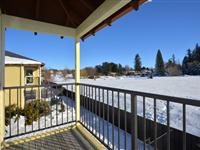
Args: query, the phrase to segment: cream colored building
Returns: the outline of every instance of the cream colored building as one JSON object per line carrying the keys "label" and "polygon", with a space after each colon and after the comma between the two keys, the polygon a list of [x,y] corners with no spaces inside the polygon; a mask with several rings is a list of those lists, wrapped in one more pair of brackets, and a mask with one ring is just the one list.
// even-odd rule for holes
{"label": "cream colored building", "polygon": [[[31,99],[31,97],[37,98],[39,99],[41,94],[40,93],[38,89],[41,89],[38,87],[30,88],[26,88],[28,86],[33,85],[37,85],[35,86],[41,85],[41,67],[45,65],[43,63],[24,56],[7,51],[5,51],[5,87],[13,87],[15,88],[11,88],[5,89],[5,106],[15,104],[19,106],[23,107],[24,105],[25,100]],[[24,88],[18,88],[19,86]]]}

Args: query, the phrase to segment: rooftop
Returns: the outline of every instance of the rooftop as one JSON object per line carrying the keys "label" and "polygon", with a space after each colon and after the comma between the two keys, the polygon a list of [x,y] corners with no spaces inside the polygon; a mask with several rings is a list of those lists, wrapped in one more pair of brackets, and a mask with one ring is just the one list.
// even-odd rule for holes
{"label": "rooftop", "polygon": [[27,64],[34,65],[44,65],[43,63],[38,61],[31,58],[26,57],[15,53],[9,51],[5,51],[5,64],[24,64],[29,65]]}

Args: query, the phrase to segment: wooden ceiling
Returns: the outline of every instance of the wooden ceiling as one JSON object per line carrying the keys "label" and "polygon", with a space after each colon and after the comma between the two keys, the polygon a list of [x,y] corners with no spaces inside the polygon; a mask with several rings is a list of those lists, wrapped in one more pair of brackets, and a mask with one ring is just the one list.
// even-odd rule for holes
{"label": "wooden ceiling", "polygon": [[31,19],[44,22],[60,25],[69,27],[76,28],[93,12],[96,8],[102,4],[105,0],[0,0],[0,6],[4,14],[11,15],[19,17]]}
{"label": "wooden ceiling", "polygon": [[[95,10],[106,0],[0,0],[0,7],[2,11],[3,15],[4,14],[25,18],[40,21],[68,27],[76,28]],[[133,0],[119,10],[96,26],[80,38],[83,40],[90,36],[91,35],[95,35],[95,33],[106,26],[110,26],[112,22],[121,17],[132,10],[138,10],[139,6],[149,0]]]}

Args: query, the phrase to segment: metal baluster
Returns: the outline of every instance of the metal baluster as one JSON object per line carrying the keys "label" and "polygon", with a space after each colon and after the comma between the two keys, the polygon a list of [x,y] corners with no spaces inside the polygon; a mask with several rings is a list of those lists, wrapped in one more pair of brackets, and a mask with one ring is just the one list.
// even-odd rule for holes
{"label": "metal baluster", "polygon": [[83,110],[84,112],[83,107],[83,86],[81,85],[79,86],[81,90],[80,95],[80,112],[81,110],[80,118],[81,124],[83,121]]}
{"label": "metal baluster", "polygon": [[97,120],[98,122],[97,117],[98,117],[97,114],[97,94],[96,90],[97,90],[95,86],[95,133],[97,136]]}
{"label": "metal baluster", "polygon": [[114,120],[115,122],[114,115],[114,94],[112,90],[112,149],[114,149]]}
{"label": "metal baluster", "polygon": [[[33,87],[31,87],[31,97],[32,97]],[[34,121],[32,124],[32,132],[33,130],[33,125]],[[32,102],[34,101],[32,98]]]}
{"label": "metal baluster", "polygon": [[[58,101],[57,100],[59,99],[56,99],[56,125],[58,125]],[[56,89],[55,92],[57,98],[57,88],[58,88],[56,84]]]}
{"label": "metal baluster", "polygon": [[[40,114],[38,112],[38,127],[40,130]],[[39,93],[39,87],[38,85],[38,91],[36,96],[35,94],[35,97],[39,96],[38,97],[39,101],[41,101],[41,99],[39,99],[40,98]],[[37,91],[37,86],[35,90]]]}
{"label": "metal baluster", "polygon": [[[27,92],[26,91],[26,87],[22,89],[24,89],[24,92],[23,93]],[[24,128],[26,134],[26,120],[25,122],[25,130]],[[24,99],[25,101],[25,96]],[[25,102],[26,104],[26,101]],[[24,107],[24,106],[23,105],[23,107]]]}
{"label": "metal baluster", "polygon": [[143,140],[144,144],[143,142],[144,146],[143,149],[146,150],[146,115],[145,117],[146,111],[145,102],[145,98],[143,95]]}
{"label": "metal baluster", "polygon": [[85,124],[85,86],[84,85],[82,86],[83,90],[83,116],[82,123]]}
{"label": "metal baluster", "polygon": [[167,136],[167,149],[170,150],[170,114],[169,105],[169,101],[167,101],[167,126],[168,130],[167,133],[168,131]]}
{"label": "metal baluster", "polygon": [[100,94],[101,96],[100,91],[100,87],[98,92],[99,100],[99,115],[98,119],[99,123],[99,140],[100,138],[100,130],[101,132],[100,125],[101,125],[100,120],[100,115],[101,117],[100,111],[101,113],[100,108]]}
{"label": "metal baluster", "polygon": [[[9,132],[10,136],[12,135],[11,132],[11,122],[12,124],[11,119],[11,110],[9,113],[9,118],[10,124],[9,128],[10,134]],[[11,106],[11,89],[9,89],[9,106]]]}
{"label": "metal baluster", "polygon": [[[17,108],[19,109],[18,113],[17,115],[21,115],[19,114],[20,112],[19,111],[22,111],[20,109],[22,108],[19,108],[19,101],[18,103],[19,99],[19,92],[17,87]],[[19,134],[19,119],[17,119],[17,134]]]}
{"label": "metal baluster", "polygon": [[88,86],[89,90],[88,103],[89,115],[88,113],[89,117],[89,123],[88,121],[89,125],[89,129],[91,132],[91,106],[90,93],[90,86]]}
{"label": "metal baluster", "polygon": [[89,100],[88,98],[89,102],[89,129],[91,132],[91,112],[92,114],[91,109],[91,100],[90,93],[91,87],[89,85]]}
{"label": "metal baluster", "polygon": [[74,117],[73,112],[74,114],[73,110],[74,108],[72,107],[74,106],[73,103],[75,102],[75,98],[73,101],[73,85],[71,85],[71,97],[72,101],[71,99],[72,105],[71,104],[72,112],[72,121],[74,121]]}
{"label": "metal baluster", "polygon": [[120,94],[118,90],[117,95],[118,98],[117,99],[118,103],[117,101],[118,105],[118,150],[120,149],[120,96],[119,98]]}
{"label": "metal baluster", "polygon": [[125,138],[124,141],[124,149],[126,150],[127,148],[126,149],[127,145],[126,147],[127,143],[127,137],[126,139],[127,134],[126,136],[127,130],[127,114],[126,110],[127,112],[126,107],[126,93],[124,93],[124,111],[125,109],[124,116],[125,114],[124,119],[125,117],[124,126],[125,126],[124,137]]}
{"label": "metal baluster", "polygon": [[103,108],[103,143],[105,140],[105,129],[104,128],[105,116],[104,103],[104,89],[102,89],[102,94]]}
{"label": "metal baluster", "polygon": [[87,111],[86,104],[86,86],[84,86],[84,125],[86,125],[86,115]]}
{"label": "metal baluster", "polygon": [[157,124],[156,119],[157,121],[156,107],[157,107],[156,104],[156,98],[154,98],[154,149],[157,150]]}
{"label": "metal baluster", "polygon": [[131,120],[132,122],[131,123],[132,127],[131,128],[132,144],[132,150],[137,150],[137,96],[133,94],[131,94],[131,114],[132,120]]}
{"label": "metal baluster", "polygon": [[186,106],[187,105],[183,104],[183,150],[186,150]]}
{"label": "metal baluster", "polygon": [[88,90],[88,85],[87,87],[87,92],[86,90],[87,94],[87,119],[86,117],[87,121],[87,126],[89,130],[89,110],[88,112],[89,108],[89,100],[88,95],[89,91]]}
{"label": "metal baluster", "polygon": [[109,147],[109,93],[107,89],[107,144]]}
{"label": "metal baluster", "polygon": [[93,95],[94,97],[93,93],[94,95],[93,90],[93,86],[92,88],[92,133],[94,133],[94,107],[93,109],[94,104],[93,106],[94,103],[93,98],[94,100]]}
{"label": "metal baluster", "polygon": [[[46,88],[45,92],[46,90],[46,94],[45,101],[48,102],[47,98],[48,96],[48,90]],[[47,121],[46,116],[46,112],[45,115],[45,129],[46,127],[46,119]],[[43,87],[44,89],[43,90],[47,87]],[[42,98],[42,94],[41,92],[41,96]]]}
{"label": "metal baluster", "polygon": [[[61,99],[61,102],[60,109],[62,113],[62,120],[61,118],[62,121],[62,125],[63,123],[63,113],[65,110],[64,103],[63,99]],[[63,106],[64,108],[64,109],[62,108]],[[63,88],[63,87],[62,86],[62,88]]]}
{"label": "metal baluster", "polygon": [[67,118],[67,124],[69,121],[69,111],[68,113],[69,109],[69,99],[68,101],[69,96],[69,92],[68,85],[66,85],[67,90],[66,91],[66,104]]}
{"label": "metal baluster", "polygon": [[[52,100],[52,95],[53,95],[52,91],[52,87],[50,86],[49,85],[50,91],[50,96]],[[52,117],[53,119],[52,112],[54,111],[51,111],[51,125],[52,127]],[[51,106],[51,110],[52,110],[52,104]]]}

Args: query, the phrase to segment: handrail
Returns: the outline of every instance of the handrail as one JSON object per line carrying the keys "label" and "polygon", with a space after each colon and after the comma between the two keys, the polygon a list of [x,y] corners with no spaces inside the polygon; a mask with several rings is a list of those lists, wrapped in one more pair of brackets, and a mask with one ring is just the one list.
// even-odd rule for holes
{"label": "handrail", "polygon": [[75,83],[70,83],[58,84],[54,83],[56,84],[53,83],[52,84],[38,85],[31,85],[19,86],[15,86],[3,87],[4,90],[8,89],[12,89],[25,88],[30,88],[43,87],[47,87],[54,86],[59,87],[57,86],[71,85],[75,85]]}
{"label": "handrail", "polygon": [[56,84],[38,85],[33,85],[17,86],[5,87],[2,89],[9,89],[26,88],[30,88],[43,87],[56,86],[73,85],[77,85],[90,86],[103,89],[114,91],[119,91],[123,93],[124,92],[128,94],[133,94],[138,96],[142,96],[152,98],[154,98],[171,102],[185,104],[187,105],[198,106],[200,107],[200,98],[199,100],[197,99],[185,98],[172,96],[157,94],[144,92],[131,90],[124,89],[111,87],[107,86],[103,86],[90,84],[82,83],[68,83],[58,84],[54,83]]}
{"label": "handrail", "polygon": [[137,91],[131,90],[129,90],[118,88],[109,87],[96,85],[91,84],[79,83],[78,84],[78,85],[89,86],[90,86],[103,89],[114,91],[119,91],[123,93],[124,92],[128,94],[133,94],[138,96],[142,96],[151,98],[155,98],[161,100],[163,100],[171,102],[179,103],[189,105],[195,106],[199,106],[200,108],[200,98],[198,101],[197,99],[185,98],[171,96],[156,94],[150,93]]}

